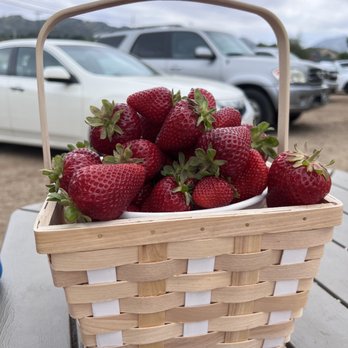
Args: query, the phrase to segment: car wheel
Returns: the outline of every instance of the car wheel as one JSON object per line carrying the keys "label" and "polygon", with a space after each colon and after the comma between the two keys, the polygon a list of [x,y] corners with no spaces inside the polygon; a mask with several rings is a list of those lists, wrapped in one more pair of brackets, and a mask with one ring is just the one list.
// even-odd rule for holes
{"label": "car wheel", "polygon": [[348,82],[344,87],[343,89],[346,94],[348,94]]}
{"label": "car wheel", "polygon": [[265,93],[259,90],[252,88],[245,88],[244,91],[249,100],[251,105],[255,112],[255,120],[256,124],[260,123],[261,121],[265,121],[269,123],[273,126],[276,126],[277,121],[276,118],[276,113],[271,102],[268,97]]}

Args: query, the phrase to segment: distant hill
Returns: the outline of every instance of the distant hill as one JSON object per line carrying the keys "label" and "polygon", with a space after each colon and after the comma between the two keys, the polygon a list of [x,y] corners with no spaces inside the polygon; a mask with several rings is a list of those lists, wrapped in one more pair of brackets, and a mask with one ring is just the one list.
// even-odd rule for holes
{"label": "distant hill", "polygon": [[[56,26],[48,37],[53,38],[78,39],[87,40],[93,40],[93,38],[96,34],[113,32],[122,28],[112,27],[102,22],[94,22],[84,21],[77,19],[71,18],[65,20],[58,24]],[[0,41],[16,38],[22,38],[37,37],[38,33],[46,20],[29,20],[19,16],[9,16],[7,17],[0,17]]]}

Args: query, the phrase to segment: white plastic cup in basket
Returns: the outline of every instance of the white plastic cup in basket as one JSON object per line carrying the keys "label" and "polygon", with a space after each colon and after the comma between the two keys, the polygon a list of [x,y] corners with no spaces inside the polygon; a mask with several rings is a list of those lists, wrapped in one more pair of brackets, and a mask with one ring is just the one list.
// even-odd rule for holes
{"label": "white plastic cup in basket", "polygon": [[[80,333],[85,347],[200,348],[204,347],[265,348],[284,347],[294,328],[294,320],[301,316],[326,243],[331,240],[333,227],[341,223],[342,216],[342,203],[328,194],[324,203],[306,206],[271,208],[259,207],[264,195],[260,195],[249,200],[222,208],[181,213],[124,214],[123,219],[103,222],[64,224],[61,220],[61,210],[57,203],[46,201],[34,225],[37,252],[49,255],[49,262],[55,286],[64,288],[70,315],[78,321]],[[233,0],[210,0],[201,2],[249,12],[261,16],[270,24],[277,38],[280,71],[279,84],[278,126],[279,152],[288,148],[289,117],[289,43],[286,31],[279,19],[267,9]],[[55,25],[64,19],[84,13],[136,2],[131,0],[102,0],[77,6],[60,11],[49,18],[40,31],[37,42],[36,55],[39,107],[42,135],[44,166],[49,169],[51,162],[46,110],[43,69],[43,49],[46,38]]]}

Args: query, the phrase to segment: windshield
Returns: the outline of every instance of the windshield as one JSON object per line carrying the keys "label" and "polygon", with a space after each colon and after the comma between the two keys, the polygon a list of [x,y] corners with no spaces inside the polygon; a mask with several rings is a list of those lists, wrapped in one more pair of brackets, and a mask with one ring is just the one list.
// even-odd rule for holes
{"label": "windshield", "polygon": [[88,71],[95,74],[113,76],[150,76],[158,74],[154,70],[144,64],[134,57],[123,53],[113,48],[82,45],[59,45],[59,47],[81,66]]}
{"label": "windshield", "polygon": [[206,33],[220,51],[223,54],[228,56],[239,55],[254,55],[254,52],[245,44],[242,41],[227,33],[217,32],[206,32]]}

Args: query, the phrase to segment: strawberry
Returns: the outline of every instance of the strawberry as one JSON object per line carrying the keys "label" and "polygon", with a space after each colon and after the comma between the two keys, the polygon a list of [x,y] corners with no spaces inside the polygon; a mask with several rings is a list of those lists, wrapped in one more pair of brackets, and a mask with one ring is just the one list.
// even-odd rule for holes
{"label": "strawberry", "polygon": [[197,89],[196,91],[195,100],[188,99],[186,100],[180,100],[171,111],[165,120],[157,137],[156,142],[161,149],[165,152],[175,152],[184,151],[192,147],[201,135],[203,133],[208,130],[212,129],[212,123],[214,119],[212,115],[215,110],[208,108],[208,103],[204,96],[203,97]]}
{"label": "strawberry", "polygon": [[166,212],[187,211],[191,209],[190,205],[188,203],[182,190],[184,190],[182,186],[179,186],[173,177],[167,176],[158,181],[151,192],[149,196],[145,201],[143,205],[141,210],[144,212]]}
{"label": "strawberry", "polygon": [[231,185],[224,179],[219,177],[211,176],[206,176],[199,181],[195,186],[192,196],[193,202],[198,206],[202,208],[212,208],[224,206],[229,204],[232,202],[234,195],[234,191]]}
{"label": "strawberry", "polygon": [[75,171],[83,167],[95,164],[101,164],[101,160],[99,155],[94,151],[90,149],[82,147],[82,148],[77,147],[77,148],[70,147],[73,151],[60,155],[56,155],[52,160],[52,169],[47,170],[43,170],[42,173],[50,178],[51,184],[48,185],[49,189],[49,192],[57,192],[60,187],[67,191],[69,190],[69,183]]}
{"label": "strawberry", "polygon": [[201,98],[202,95],[206,100],[207,102],[207,107],[210,109],[216,109],[216,102],[215,98],[212,94],[212,93],[205,89],[201,88],[192,88],[188,94],[187,96],[189,99],[196,100],[197,102],[197,98]]}
{"label": "strawberry", "polygon": [[160,179],[154,186],[150,194],[142,206],[142,211],[153,212],[165,212],[184,211],[191,210],[191,190],[195,174],[196,167],[191,164],[191,160],[186,160],[183,153],[179,153],[178,160],[172,162],[172,165],[165,165],[161,173],[165,177]]}
{"label": "strawberry", "polygon": [[146,119],[150,122],[154,124],[162,124],[173,106],[175,102],[176,98],[180,98],[180,94],[174,94],[168,89],[164,87],[156,87],[149,89],[145,90],[136,92],[128,96],[127,103]]}
{"label": "strawberry", "polygon": [[318,160],[321,150],[314,150],[312,154],[301,152],[296,145],[294,151],[287,151],[280,153],[272,163],[269,171],[268,180],[268,193],[266,198],[268,207],[270,207],[315,204],[320,203],[325,196],[329,193],[331,186],[331,179],[326,167],[334,163],[332,160],[328,165],[321,164]]}
{"label": "strawberry", "polygon": [[164,164],[165,158],[163,154],[157,145],[145,139],[135,139],[125,143],[124,145],[120,144],[117,144],[112,156],[105,156],[103,160],[104,163],[138,163],[144,166],[146,175],[146,180],[153,178],[156,174],[160,172]]}
{"label": "strawberry", "polygon": [[233,180],[232,184],[237,194],[236,202],[244,200],[261,194],[265,189],[267,185],[268,172],[268,168],[262,156],[258,151],[254,149],[250,149],[249,159],[246,166],[242,172]]}
{"label": "strawberry", "polygon": [[140,114],[139,113],[139,117],[141,125],[141,130],[142,128],[141,134],[141,138],[148,140],[154,143],[159,132],[161,128],[161,124],[156,124],[149,121],[144,117]]}
{"label": "strawberry", "polygon": [[[149,182],[145,182],[145,183],[133,200],[131,203],[131,206],[127,208],[127,211],[140,211],[140,209],[144,202],[150,194],[153,188],[152,184]],[[132,209],[134,210],[129,210]]]}
{"label": "strawberry", "polygon": [[246,165],[249,157],[249,152],[251,145],[251,139],[250,132],[245,126],[234,127],[216,128],[202,135],[199,139],[196,146],[205,150],[211,147],[216,150],[216,159],[226,161],[226,163],[221,166],[220,171],[223,176],[233,179],[242,172]]}
{"label": "strawberry", "polygon": [[86,118],[86,122],[90,127],[90,144],[101,154],[111,155],[117,143],[123,143],[130,140],[140,138],[141,134],[141,125],[139,117],[135,110],[126,104],[110,102],[104,99],[102,102],[101,110],[94,106],[90,108],[93,115]]}
{"label": "strawberry", "polygon": [[219,110],[214,114],[215,122],[213,123],[213,127],[216,128],[230,127],[239,126],[241,125],[241,116],[240,112],[236,109],[232,107],[225,107]]}
{"label": "strawberry", "polygon": [[65,217],[67,221],[72,222],[80,219],[85,220],[88,216],[91,220],[104,221],[118,218],[131,202],[143,186],[145,177],[145,169],[141,166],[137,164],[104,164],[102,165],[92,165],[84,167],[76,171],[71,179],[69,186],[69,198],[66,197],[64,190],[61,195],[57,194],[52,194],[49,199],[52,200],[59,200],[63,195],[63,205],[65,201]]}
{"label": "strawberry", "polygon": [[79,169],[90,165],[97,164],[101,164],[101,160],[99,155],[95,152],[89,149],[85,148],[81,148],[72,151],[68,153],[64,156],[64,160],[62,176],[60,180],[60,185],[64,190],[69,191],[69,184],[72,177],[75,172]]}
{"label": "strawberry", "polygon": [[197,118],[193,111],[189,106],[188,102],[174,107],[165,120],[159,133],[156,140],[156,144],[165,152],[177,152],[193,146],[197,138],[202,134],[202,130],[197,126],[196,128]]}

